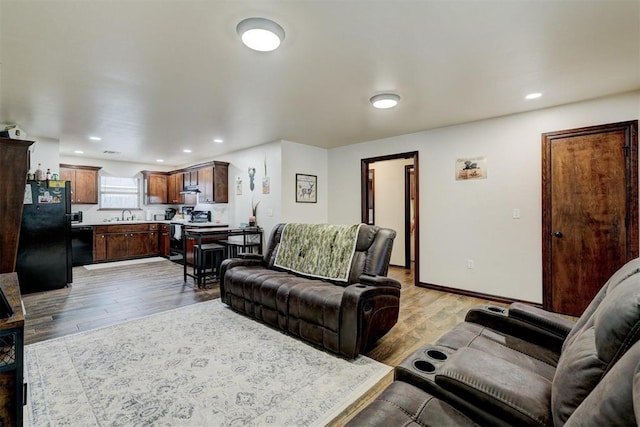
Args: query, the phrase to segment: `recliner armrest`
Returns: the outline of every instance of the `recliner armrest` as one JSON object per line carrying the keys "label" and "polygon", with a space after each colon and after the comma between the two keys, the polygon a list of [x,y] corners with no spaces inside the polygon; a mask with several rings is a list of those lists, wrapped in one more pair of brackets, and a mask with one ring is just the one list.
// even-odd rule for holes
{"label": "recliner armrest", "polygon": [[365,284],[373,286],[389,286],[394,287],[400,289],[401,285],[397,280],[384,276],[373,275],[367,274],[361,274],[358,279],[359,283]]}
{"label": "recliner armrest", "polygon": [[253,260],[258,260],[262,261],[265,257],[261,254],[251,253],[238,253],[237,258],[243,259],[248,260],[246,259]]}
{"label": "recliner armrest", "polygon": [[575,324],[575,323],[557,314],[543,310],[539,308],[525,304],[519,303],[514,303],[510,305],[509,312],[509,317],[521,320],[534,326],[547,330],[551,333],[553,333],[564,339],[569,333]]}
{"label": "recliner armrest", "polygon": [[529,370],[520,367],[507,361],[477,349],[464,347],[454,353],[442,366],[435,376],[435,383],[445,390],[457,396],[483,411],[494,415],[514,425],[546,426],[551,424],[551,383],[545,378]]}
{"label": "recliner armrest", "polygon": [[[511,307],[515,306],[515,317],[511,312],[511,308],[500,307],[493,305],[483,305],[470,309],[465,316],[465,321],[478,324],[493,330],[517,337],[549,349],[559,354],[568,333],[572,326],[571,322],[556,314],[533,307],[529,310],[525,304],[513,303]],[[554,319],[562,319],[555,322]]]}

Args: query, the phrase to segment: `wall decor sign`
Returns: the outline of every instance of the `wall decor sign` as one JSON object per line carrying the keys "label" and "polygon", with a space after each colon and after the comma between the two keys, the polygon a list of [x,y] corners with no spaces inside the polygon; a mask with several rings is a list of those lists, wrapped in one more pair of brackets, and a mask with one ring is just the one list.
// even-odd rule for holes
{"label": "wall decor sign", "polygon": [[236,191],[236,195],[242,195],[242,183],[243,185],[242,178],[239,176],[237,176],[235,184]]}
{"label": "wall decor sign", "polygon": [[482,156],[483,157],[466,158],[456,159],[455,172],[456,180],[487,179],[487,174],[486,157]]}
{"label": "wall decor sign", "polygon": [[266,176],[262,178],[262,194],[269,194],[270,192],[270,178]]}
{"label": "wall decor sign", "polygon": [[301,174],[296,174],[296,203],[317,203],[317,176],[313,175]]}

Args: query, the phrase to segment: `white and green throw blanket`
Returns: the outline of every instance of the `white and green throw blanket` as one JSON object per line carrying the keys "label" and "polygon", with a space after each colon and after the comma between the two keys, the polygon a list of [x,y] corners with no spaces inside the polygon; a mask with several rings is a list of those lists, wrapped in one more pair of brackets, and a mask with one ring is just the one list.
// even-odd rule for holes
{"label": "white and green throw blanket", "polygon": [[317,224],[286,224],[281,237],[274,264],[278,267],[290,271],[313,277],[348,282],[352,261],[355,251],[358,234],[361,224],[347,225]]}

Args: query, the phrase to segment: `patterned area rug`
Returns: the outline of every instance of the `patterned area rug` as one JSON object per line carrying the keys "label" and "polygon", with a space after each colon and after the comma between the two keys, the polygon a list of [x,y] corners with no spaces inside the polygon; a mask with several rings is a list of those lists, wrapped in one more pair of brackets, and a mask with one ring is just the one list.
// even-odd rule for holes
{"label": "patterned area rug", "polygon": [[350,361],[332,355],[232,311],[216,299],[104,328],[29,345],[25,349],[25,374],[29,392],[26,416],[32,426],[72,425],[77,426],[253,426],[325,425],[387,374],[392,368],[362,356]]}

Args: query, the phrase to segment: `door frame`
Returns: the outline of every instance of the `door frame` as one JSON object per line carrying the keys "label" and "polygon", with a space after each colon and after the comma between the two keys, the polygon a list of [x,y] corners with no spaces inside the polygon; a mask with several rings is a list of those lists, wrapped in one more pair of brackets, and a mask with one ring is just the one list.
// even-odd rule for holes
{"label": "door frame", "polygon": [[[368,187],[369,165],[372,163],[389,160],[404,159],[413,159],[415,186],[415,192],[414,207],[415,211],[414,234],[414,254],[415,258],[414,269],[414,286],[419,283],[419,230],[419,162],[419,158],[418,151],[407,152],[388,155],[369,158],[361,159],[361,221],[367,225],[369,222],[369,215],[367,205],[367,201],[369,196]],[[409,225],[405,223],[405,229]],[[405,198],[407,193],[405,188]]]}
{"label": "door frame", "polygon": [[637,138],[638,126],[638,121],[636,120],[551,132],[542,134],[542,219],[543,309],[551,310],[553,297],[552,276],[552,240],[551,171],[551,145],[554,140],[569,137],[619,131],[624,130],[628,143],[625,147],[626,204],[627,222],[626,248],[627,250],[626,261],[639,257],[639,228],[638,193],[638,142]]}

